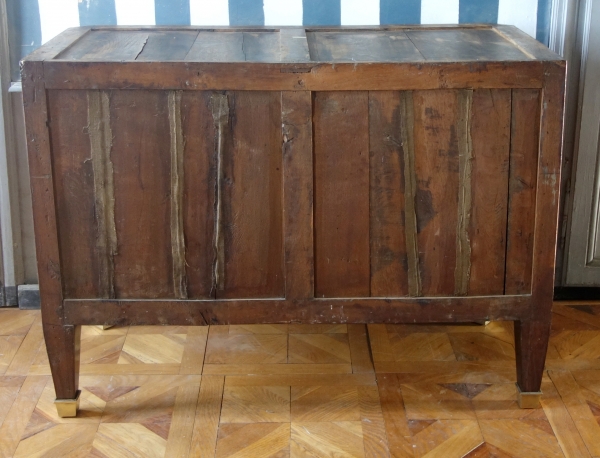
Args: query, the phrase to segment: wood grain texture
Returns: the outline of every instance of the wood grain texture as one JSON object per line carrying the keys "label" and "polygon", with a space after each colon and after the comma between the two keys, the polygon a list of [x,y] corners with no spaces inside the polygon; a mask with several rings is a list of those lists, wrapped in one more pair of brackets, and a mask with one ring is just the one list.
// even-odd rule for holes
{"label": "wood grain texture", "polygon": [[184,169],[184,140],[182,124],[181,102],[182,94],[178,91],[169,91],[168,96],[168,114],[170,137],[170,217],[170,232],[172,256],[173,295],[177,298],[184,299],[188,297],[187,286],[187,279],[185,257],[186,250],[185,245],[183,211],[183,198],[185,182]]}
{"label": "wood grain texture", "polygon": [[[94,163],[92,153],[104,154],[100,151],[91,151],[92,147],[90,141],[95,134],[93,124],[90,137],[87,133],[89,122],[87,94],[82,91],[52,91],[49,96],[50,121],[52,125],[52,148],[54,152],[54,170],[56,174],[55,190],[57,197],[58,232],[60,236],[60,255],[62,262],[64,289],[65,297],[79,298],[92,297],[111,297],[108,276],[108,252],[101,245],[106,243],[104,219],[99,220],[94,210],[97,206],[94,193],[95,183]],[[79,259],[87,259],[87,263],[79,263]],[[105,216],[103,211],[101,217]]]}
{"label": "wood grain texture", "polygon": [[315,296],[320,297],[362,297],[370,295],[369,228],[369,164],[368,93],[364,92],[318,92],[314,94],[313,122],[315,127],[314,137],[315,223]]}
{"label": "wood grain texture", "polygon": [[486,90],[482,89],[473,91],[471,135],[473,152],[472,177],[472,206],[471,223],[468,228],[471,245],[471,265],[468,291],[470,295],[489,294],[502,294],[504,290],[504,273],[505,267],[508,190],[511,108],[511,92],[507,90]]}
{"label": "wood grain texture", "polygon": [[232,149],[223,153],[223,201],[224,277],[224,291],[217,291],[217,298],[268,297],[284,297],[284,291],[282,186],[281,95],[276,92],[241,92],[229,93],[229,110],[231,118]]}
{"label": "wood grain texture", "polygon": [[505,294],[520,294],[530,292],[533,262],[533,242],[535,219],[535,206],[537,179],[537,170],[539,141],[540,95],[538,90],[512,90],[512,101],[511,140],[509,188],[505,286]]}
{"label": "wood grain texture", "polygon": [[216,445],[219,420],[221,412],[221,404],[223,393],[224,381],[224,377],[220,376],[204,376],[201,383],[198,399],[198,404],[190,448],[190,456],[195,456],[203,458],[214,457]]}
{"label": "wood grain texture", "polygon": [[369,115],[370,181],[370,265],[371,272],[370,287],[371,297],[390,297],[407,295],[409,288],[408,272],[410,269],[409,264],[416,256],[409,260],[406,247],[405,224],[416,220],[406,216],[405,200],[410,199],[410,190],[406,196],[406,155],[414,154],[405,140],[406,113],[402,112],[402,92],[372,91],[369,94]]}
{"label": "wood grain texture", "polygon": [[283,169],[285,268],[285,297],[289,299],[298,299],[314,297],[314,269],[313,180],[312,97],[309,92],[282,92]]}
{"label": "wood grain texture", "polygon": [[[114,283],[114,257],[117,253],[117,239],[114,215],[114,181],[112,161],[111,157],[112,135],[110,128],[110,104],[109,93],[102,91],[89,91],[87,95],[88,109],[88,129],[94,181],[95,216],[96,220],[96,257],[98,261],[97,274],[98,293],[102,297],[115,298]],[[89,190],[82,190],[83,195]]]}
{"label": "wood grain texture", "polygon": [[422,295],[429,296],[453,295],[455,287],[456,244],[458,211],[459,157],[457,130],[458,102],[458,91],[440,90],[438,91],[417,91],[413,93],[415,120],[415,167],[417,180],[416,203],[419,261],[422,284]]}
{"label": "wood grain texture", "polygon": [[170,139],[168,115],[167,92],[118,91],[111,94],[111,129],[113,133],[113,145],[112,154],[115,177],[115,218],[118,242],[118,255],[114,257],[116,297],[128,298],[165,298],[174,296],[170,218]]}
{"label": "wood grain texture", "polygon": [[[443,88],[453,89],[502,88],[541,88],[544,80],[542,62],[515,62],[508,65],[502,62],[465,62],[440,64],[436,63],[411,63],[401,64],[379,63],[360,64],[354,63],[292,63],[270,64],[254,62],[238,62],[233,72],[230,63],[186,62],[185,66],[171,62],[121,62],[116,69],[112,63],[99,63],[92,66],[84,62],[49,61],[44,63],[46,85],[50,89],[82,89],[93,87],[100,89],[154,89],[158,88],[196,90],[258,90],[281,91],[307,90],[312,91],[347,90],[423,90]],[[160,75],[160,82],[156,82],[156,75]]]}
{"label": "wood grain texture", "polygon": [[62,311],[63,290],[60,266],[60,253],[57,222],[54,181],[53,176],[48,122],[49,116],[42,64],[38,62],[26,62],[23,67],[22,79],[29,167],[35,232],[36,252],[40,290],[42,314],[44,323],[57,325],[62,323]]}
{"label": "wood grain texture", "polygon": [[183,223],[185,238],[185,263],[187,278],[187,289],[189,298],[197,299],[215,297],[215,292],[213,265],[215,257],[214,241],[215,227],[216,177],[217,147],[217,134],[212,115],[211,100],[212,92],[183,91],[181,101],[181,116],[184,141],[183,168],[184,172],[183,193]]}

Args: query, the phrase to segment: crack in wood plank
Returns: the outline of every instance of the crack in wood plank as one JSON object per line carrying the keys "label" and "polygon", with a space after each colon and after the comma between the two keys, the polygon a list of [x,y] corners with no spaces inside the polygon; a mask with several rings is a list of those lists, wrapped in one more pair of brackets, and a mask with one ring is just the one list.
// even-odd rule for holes
{"label": "crack in wood plank", "polygon": [[110,155],[112,147],[112,132],[110,124],[110,101],[108,91],[89,91],[87,95],[88,103],[88,128],[94,183],[95,213],[97,228],[96,247],[98,254],[99,266],[98,273],[99,295],[104,298],[115,298],[114,275],[114,257],[117,253],[118,243],[115,222],[115,207],[113,166]]}
{"label": "crack in wood plank", "polygon": [[404,191],[405,205],[405,231],[408,271],[408,291],[410,296],[422,296],[422,287],[419,266],[419,259],[417,233],[416,198],[417,185],[415,165],[414,140],[414,113],[413,96],[412,91],[403,91],[401,95],[401,128],[402,148],[404,156],[404,177],[405,187]]}
{"label": "crack in wood plank", "polygon": [[183,161],[184,141],[181,114],[181,91],[169,91],[168,98],[168,113],[171,143],[170,147],[171,153],[171,204],[170,221],[173,271],[173,284],[175,297],[181,299],[188,298],[185,257],[185,243],[183,213],[183,184],[184,176]]}
{"label": "crack in wood plank", "polygon": [[455,278],[455,294],[464,295],[468,294],[471,266],[471,244],[469,236],[469,230],[472,207],[472,164],[473,160],[471,130],[473,90],[461,90],[458,95],[459,109],[459,115],[457,124],[459,155],[459,185],[457,231]]}

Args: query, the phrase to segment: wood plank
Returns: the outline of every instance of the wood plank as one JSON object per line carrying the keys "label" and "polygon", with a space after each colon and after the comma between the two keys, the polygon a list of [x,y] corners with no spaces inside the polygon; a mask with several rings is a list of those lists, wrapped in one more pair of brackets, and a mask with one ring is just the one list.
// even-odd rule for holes
{"label": "wood plank", "polygon": [[583,441],[573,421],[555,388],[551,382],[542,383],[542,390],[544,394],[541,401],[541,404],[555,434],[561,449],[565,456],[570,457],[580,457],[582,458],[591,457],[590,453]]}
{"label": "wood plank", "polygon": [[264,363],[259,364],[204,364],[202,373],[205,375],[223,375],[227,376],[236,375],[280,375],[303,374],[348,374],[352,373],[352,366],[349,364],[325,363],[319,364],[310,363],[306,364]]}
{"label": "wood plank", "polygon": [[64,50],[75,43],[91,31],[91,27],[72,27],[64,31],[47,42],[42,46],[38,48],[23,59],[25,61],[41,61],[55,58]]}
{"label": "wood plank", "polygon": [[315,226],[315,296],[320,297],[362,297],[370,295],[369,237],[369,180],[368,93],[364,92],[317,92],[314,96],[314,106]]}
{"label": "wood plank", "polygon": [[308,43],[306,39],[306,33],[304,28],[289,28],[281,28],[279,31],[281,58],[280,56],[281,62],[305,62],[310,61],[310,57]]}
{"label": "wood plank", "polygon": [[210,32],[200,31],[194,43],[185,58],[186,61],[203,62],[241,62],[245,61],[242,45],[243,41],[243,34],[239,32],[216,33]]}
{"label": "wood plank", "polygon": [[402,111],[402,96],[400,92],[370,91],[369,97],[370,193],[370,231],[371,297],[390,297],[407,295],[409,286],[407,267],[409,263],[406,245],[405,223],[415,222],[406,213],[405,207],[406,169],[406,154],[411,154],[409,145],[403,141],[406,124],[405,115]]}
{"label": "wood plank", "polygon": [[415,30],[407,31],[406,34],[426,60],[440,62],[454,62],[463,60],[472,61],[523,61],[532,58],[504,37],[491,28],[489,29],[450,29],[433,31],[429,30]]}
{"label": "wood plank", "polygon": [[509,148],[510,150],[511,95],[510,90],[488,90],[482,89],[473,91],[471,138],[473,155],[471,188],[472,192],[472,206],[471,223],[468,229],[471,248],[468,294],[472,295],[493,294],[503,294],[504,281],[508,192]]}
{"label": "wood plank", "polygon": [[184,347],[184,351],[181,360],[180,374],[199,374],[203,373],[205,351],[206,347],[208,332],[208,327],[198,327],[194,326],[188,328]]}
{"label": "wood plank", "polygon": [[402,394],[399,382],[396,375],[392,374],[382,374],[378,376],[378,386],[380,402],[391,456],[399,458],[410,458],[414,457],[411,437],[411,433],[409,428]]}
{"label": "wood plank", "polygon": [[531,286],[535,217],[535,207],[539,140],[540,96],[538,90],[512,90],[512,101],[511,139],[510,162],[507,240],[505,284],[505,294],[523,294],[531,291]]}
{"label": "wood plank", "polygon": [[94,181],[94,201],[96,224],[96,248],[98,292],[101,297],[110,298],[115,297],[114,284],[114,257],[117,252],[117,243],[116,228],[114,218],[114,177],[111,157],[112,135],[110,128],[110,104],[108,92],[103,91],[88,91],[87,97],[88,105],[88,129]]}
{"label": "wood plank", "polygon": [[373,365],[367,334],[367,329],[366,325],[358,324],[350,324],[348,327],[348,337],[351,356],[352,368],[352,373],[374,372]]}
{"label": "wood plank", "polygon": [[204,458],[214,457],[216,446],[224,383],[224,376],[203,376],[199,393],[192,437],[189,456]]}
{"label": "wood plank", "polygon": [[459,161],[459,148],[457,134],[458,92],[450,90],[415,91],[413,95],[415,119],[415,167],[417,179],[416,205],[418,241],[422,286],[422,295],[429,296],[452,295],[455,290],[454,268],[456,263],[456,244],[458,209]]}
{"label": "wood plank", "polygon": [[33,218],[34,222],[38,279],[40,288],[42,316],[46,324],[62,324],[63,289],[61,281],[59,245],[55,196],[55,191],[51,158],[51,145],[49,134],[47,96],[42,64],[38,62],[25,62],[22,73],[23,95],[28,153],[28,160],[32,193]]}
{"label": "wood plank", "polygon": [[168,322],[175,325],[240,324],[255,323],[293,323],[302,322],[306,324],[367,323],[412,323],[471,322],[475,319],[483,321],[490,320],[521,320],[529,317],[530,296],[476,296],[472,297],[440,298],[354,299],[297,300],[292,308],[285,299],[217,300],[65,300],[66,322],[88,325],[109,324],[153,325]]}
{"label": "wood plank", "polygon": [[237,92],[229,94],[229,110],[231,121],[232,150],[223,152],[223,211],[222,220],[224,247],[224,289],[217,291],[217,298],[267,297],[284,297],[283,240],[281,120],[281,94],[276,92],[260,92]]}
{"label": "wood plank", "polygon": [[225,62],[209,62],[189,62],[184,66],[174,62],[122,62],[117,65],[109,62],[90,65],[84,62],[73,62],[51,61],[44,64],[46,86],[51,89],[77,89],[93,87],[100,89],[145,89],[220,90],[257,90],[282,91],[305,90],[313,91],[348,90],[410,90],[447,88],[452,89],[502,88],[541,88],[543,83],[543,65],[539,62],[516,62],[510,65],[494,62],[475,63],[471,62],[450,63],[442,65],[438,63],[397,63],[371,63],[362,65],[358,63],[287,63],[273,64],[254,62],[239,62],[234,68],[229,62],[236,62],[232,58]]}
{"label": "wood plank", "polygon": [[369,386],[361,386],[357,388],[360,408],[365,456],[370,457],[390,457],[390,452],[388,446],[387,436],[385,428],[385,424],[379,397],[378,388]]}
{"label": "wood plank", "polygon": [[404,31],[385,32],[361,31],[316,31],[307,32],[307,38],[312,60],[322,62],[326,61],[359,62],[412,62],[425,60],[422,55],[408,37]]}
{"label": "wood plank", "polygon": [[136,56],[135,60],[140,61],[183,61],[190,50],[198,35],[198,31],[191,30],[165,31],[156,30],[149,34],[147,42],[142,51]]}
{"label": "wood plank", "polygon": [[126,61],[134,61],[143,50],[152,32],[148,31],[125,31],[119,32],[108,30],[93,30],[80,39],[57,56],[56,59],[67,60],[92,61],[96,62],[111,61],[115,62]]}
{"label": "wood plank", "polygon": [[89,123],[87,94],[83,91],[50,91],[48,96],[50,121],[52,130],[51,143],[54,163],[57,221],[60,244],[60,251],[64,296],[70,298],[112,297],[104,294],[109,290],[100,291],[101,283],[109,272],[103,264],[102,259],[105,255],[97,245],[97,237],[95,207],[93,161],[90,161],[91,154],[90,137],[87,133]]}
{"label": "wood plank", "polygon": [[498,24],[493,26],[493,30],[498,33],[513,44],[516,47],[531,58],[539,60],[549,60],[553,61],[558,60],[559,56],[544,45],[516,27],[512,25],[502,25]]}
{"label": "wood plank", "polygon": [[295,374],[293,375],[262,375],[250,377],[242,376],[230,376],[226,378],[225,387],[241,386],[324,386],[376,386],[375,374]]}
{"label": "wood plank", "polygon": [[189,456],[194,426],[195,415],[199,396],[200,381],[184,384],[178,387],[173,410],[165,454],[165,458]]}
{"label": "wood plank", "polygon": [[173,293],[176,298],[184,299],[188,297],[185,255],[185,243],[183,213],[183,198],[185,182],[184,171],[184,140],[182,124],[181,101],[182,95],[181,91],[168,91],[168,114],[170,137],[170,230],[172,263]]}
{"label": "wood plank", "polygon": [[118,298],[158,298],[173,297],[173,287],[170,220],[170,139],[166,92],[117,91],[111,94],[111,129],[113,133],[112,156],[115,178],[115,216],[118,244],[118,255],[114,257],[115,281],[115,291]]}
{"label": "wood plank", "polygon": [[183,222],[186,250],[185,256],[188,297],[194,299],[215,297],[216,290],[213,284],[213,264],[215,256],[214,239],[215,222],[214,214],[216,175],[217,135],[212,115],[212,92],[184,91],[181,100],[181,115],[184,140],[183,168],[184,172],[183,195]]}
{"label": "wood plank", "polygon": [[312,95],[307,91],[301,92],[282,92],[283,164],[285,271],[285,297],[289,300],[314,297],[313,204]]}

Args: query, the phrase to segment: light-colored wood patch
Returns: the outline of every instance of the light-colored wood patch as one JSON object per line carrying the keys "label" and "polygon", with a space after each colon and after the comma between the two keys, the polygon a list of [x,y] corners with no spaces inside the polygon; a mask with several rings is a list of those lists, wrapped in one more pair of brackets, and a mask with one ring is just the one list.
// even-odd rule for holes
{"label": "light-colored wood patch", "polygon": [[153,335],[139,334],[131,334],[126,337],[121,354],[118,360],[118,364],[180,364],[182,359],[187,334],[157,334]]}
{"label": "light-colored wood patch", "polygon": [[221,423],[227,423],[290,422],[290,388],[287,386],[271,386],[267,387],[253,386],[225,386],[220,419]]}
{"label": "light-colored wood patch", "polygon": [[253,424],[222,424],[219,429],[219,433],[216,451],[216,458],[234,458],[255,457],[278,458],[289,457],[289,449],[290,427],[290,423],[255,423]]}
{"label": "light-colored wood patch", "polygon": [[101,424],[99,427],[93,442],[93,451],[101,452],[101,456],[120,458],[122,457],[141,456],[149,458],[163,458],[166,450],[166,440],[144,426],[138,423],[113,423],[109,424]]}
{"label": "light-colored wood patch", "polygon": [[349,343],[347,334],[290,334],[289,339],[289,350],[288,363],[351,363]]}
{"label": "light-colored wood patch", "polygon": [[72,424],[60,424],[32,436],[28,437],[20,442],[14,455],[15,458],[21,458],[46,457],[50,456],[61,457],[77,457],[88,456],[91,450],[93,441],[97,430],[98,425]]}
{"label": "light-colored wood patch", "polygon": [[310,386],[308,387],[292,387],[291,394],[291,421],[298,422],[335,421],[356,421],[361,420],[357,387],[328,387]]}
{"label": "light-colored wood patch", "polygon": [[205,361],[206,364],[250,364],[273,363],[285,363],[287,360],[287,336],[276,334],[251,334],[233,335],[217,333],[212,334],[212,329],[208,338]]}
{"label": "light-colored wood patch", "polygon": [[344,421],[346,422],[293,422],[291,425],[291,432],[290,455],[292,458],[301,457],[319,457],[328,458],[334,456],[337,458],[364,458],[364,449],[362,437],[362,422]]}

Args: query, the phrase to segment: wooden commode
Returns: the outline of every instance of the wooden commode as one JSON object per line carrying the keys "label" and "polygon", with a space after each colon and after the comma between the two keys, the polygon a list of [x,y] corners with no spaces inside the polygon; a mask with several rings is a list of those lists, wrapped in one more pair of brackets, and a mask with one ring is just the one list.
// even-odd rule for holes
{"label": "wooden commode", "polygon": [[75,415],[78,396],[79,329],[81,325],[192,325],[274,323],[426,323],[514,320],[519,401],[524,408],[537,405],[550,327],[559,192],[565,61],[513,26],[482,26],[346,28],[69,28],[24,60],[23,83],[44,333],[61,416]]}

